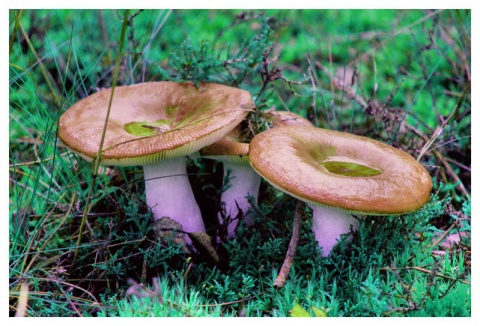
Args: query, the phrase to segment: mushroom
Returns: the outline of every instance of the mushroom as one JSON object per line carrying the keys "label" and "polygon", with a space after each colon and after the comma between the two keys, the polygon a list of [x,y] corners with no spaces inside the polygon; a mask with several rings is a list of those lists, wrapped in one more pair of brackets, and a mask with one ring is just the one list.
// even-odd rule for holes
{"label": "mushroom", "polygon": [[248,201],[248,196],[252,197],[255,204],[257,199],[258,195],[261,178],[250,166],[248,159],[248,152],[249,144],[244,139],[241,134],[241,129],[238,125],[237,127],[217,142],[204,148],[200,149],[199,153],[203,158],[214,159],[223,163],[224,179],[229,176],[228,185],[224,184],[224,188],[221,197],[222,207],[218,215],[219,226],[226,227],[227,234],[229,239],[234,237],[239,218],[243,216],[245,223],[250,226],[253,225],[253,218],[249,212],[250,204]]}
{"label": "mushroom", "polygon": [[295,126],[314,127],[314,125],[308,120],[297,114],[290,111],[277,111],[274,109],[270,109],[261,113],[261,116],[274,128],[290,126]]}
{"label": "mushroom", "polygon": [[[149,82],[128,86],[120,86],[115,88],[100,160],[101,165],[133,166],[142,164],[144,172],[147,205],[151,208],[154,222],[163,220],[174,221],[180,224],[173,223],[186,233],[197,232],[206,232],[201,213],[189,183],[186,168],[186,156],[218,140],[240,123],[254,106],[249,92],[236,88],[210,83],[200,83],[198,87],[191,83],[161,82]],[[59,122],[58,135],[62,142],[71,150],[91,162],[99,153],[101,140],[112,90],[107,89],[98,92],[76,103],[62,115]]]}
{"label": "mushroom", "polygon": [[351,134],[318,128],[298,127],[285,127],[280,129],[273,128],[255,136],[250,143],[249,161],[252,166],[259,174],[275,187],[292,196],[313,206],[312,228],[317,242],[323,249],[323,255],[327,256],[342,234],[358,227],[358,220],[351,214],[368,215],[393,215],[411,212],[419,209],[428,201],[432,185],[431,178],[423,166],[407,153],[384,143],[364,137]]}
{"label": "mushroom", "polygon": [[[229,187],[222,192],[221,201],[224,205],[218,215],[218,220],[220,225],[226,228],[228,239],[234,238],[239,219],[242,215],[246,225],[251,227],[254,223],[254,219],[249,209],[251,206],[248,200],[249,195],[253,200],[253,204],[257,204],[257,200],[261,178],[252,168],[249,163],[248,157],[249,151],[248,136],[244,134],[240,124],[218,141],[200,150],[201,157],[217,160],[223,162],[224,178],[229,174]],[[292,125],[313,127],[312,123],[299,115],[291,112],[283,111],[268,110],[260,114],[263,118],[275,128]]]}

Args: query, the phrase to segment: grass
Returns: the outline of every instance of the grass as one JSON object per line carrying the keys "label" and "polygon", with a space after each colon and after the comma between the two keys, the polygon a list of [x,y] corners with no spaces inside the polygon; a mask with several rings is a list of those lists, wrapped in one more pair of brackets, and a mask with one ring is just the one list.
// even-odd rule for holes
{"label": "grass", "polygon": [[[124,21],[124,10],[10,10],[9,89],[10,96],[9,119],[9,255],[10,315],[43,316],[264,316],[314,315],[320,310],[331,316],[471,316],[471,197],[470,10],[275,10],[259,11],[201,10],[131,10]],[[236,240],[214,244],[221,259],[217,264],[206,254],[187,255],[177,246],[169,246],[155,238],[145,200],[142,172],[139,167],[120,168],[102,167],[97,175],[92,166],[66,149],[56,138],[58,117],[76,101],[112,84],[124,85],[155,80],[213,81],[250,90],[260,111],[270,108],[287,109],[304,116],[319,127],[345,131],[377,139],[409,152],[429,170],[434,186],[429,203],[419,211],[399,217],[366,217],[350,241],[342,241],[329,258],[322,258],[310,230],[310,210],[302,218],[300,240],[291,273],[283,289],[272,285],[284,259],[292,229],[296,201],[263,183],[256,212],[257,226],[249,230],[241,222]],[[197,159],[189,162],[190,180],[210,235],[217,238],[216,210],[222,185],[221,165],[212,161]],[[125,21],[124,51],[119,50]],[[114,76],[117,59],[119,63],[118,79]],[[258,124],[254,114],[249,122]]]}

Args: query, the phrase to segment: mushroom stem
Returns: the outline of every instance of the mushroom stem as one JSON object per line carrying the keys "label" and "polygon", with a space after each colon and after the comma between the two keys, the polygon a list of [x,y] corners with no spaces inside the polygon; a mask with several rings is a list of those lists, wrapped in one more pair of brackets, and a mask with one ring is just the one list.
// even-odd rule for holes
{"label": "mushroom stem", "polygon": [[249,212],[250,204],[248,201],[247,196],[252,196],[254,200],[254,204],[256,204],[258,196],[261,178],[249,165],[227,162],[223,162],[224,170],[224,179],[230,169],[229,180],[230,187],[222,193],[221,200],[224,204],[224,215],[222,211],[218,215],[218,219],[221,226],[226,224],[229,239],[235,237],[235,231],[238,224],[239,212],[243,217],[245,222],[248,226],[252,226],[254,224],[254,220]]}
{"label": "mushroom stem", "polygon": [[144,173],[146,192],[146,203],[152,210],[154,222],[166,216],[181,224],[184,232],[205,232],[205,228],[200,209],[196,201],[190,184],[188,178],[186,167],[186,156],[159,161],[158,163],[144,166]]}
{"label": "mushroom stem", "polygon": [[359,221],[348,212],[339,209],[323,206],[314,205],[313,208],[313,213],[312,228],[315,238],[322,249],[322,254],[324,257],[329,255],[332,249],[340,239],[340,235],[348,233],[351,229],[355,230],[358,229]]}

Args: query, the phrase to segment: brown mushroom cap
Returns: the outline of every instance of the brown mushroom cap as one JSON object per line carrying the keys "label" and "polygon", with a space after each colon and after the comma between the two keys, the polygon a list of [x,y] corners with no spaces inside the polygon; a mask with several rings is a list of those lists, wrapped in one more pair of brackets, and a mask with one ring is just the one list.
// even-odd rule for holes
{"label": "brown mushroom cap", "polygon": [[[246,91],[236,88],[210,83],[200,83],[198,89],[193,83],[159,82],[150,82],[128,86],[115,87],[101,161],[102,165],[142,165],[151,164],[161,160],[190,154],[218,140],[242,121],[253,107],[251,95]],[[93,160],[98,153],[112,89],[106,89],[92,95],[76,103],[61,116],[58,131],[59,138],[69,148],[88,160]]]}
{"label": "brown mushroom cap", "polygon": [[288,111],[283,111],[269,110],[262,113],[262,115],[267,121],[272,123],[273,128],[283,127],[288,126],[296,126],[315,127],[310,121],[295,113]]}
{"label": "brown mushroom cap", "polygon": [[296,198],[315,205],[323,205],[340,208],[348,211],[373,215],[399,214],[415,211],[421,207],[428,201],[432,185],[431,178],[423,166],[407,153],[386,144],[364,137],[336,131],[307,127],[286,127],[278,129],[274,128],[254,136],[250,144],[249,160],[252,166],[257,172],[274,186]]}
{"label": "brown mushroom cap", "polygon": [[226,162],[229,162],[248,165],[249,144],[247,143],[242,135],[242,131],[240,125],[237,125],[236,127],[218,141],[210,145],[203,148],[199,150],[201,157],[208,158]]}

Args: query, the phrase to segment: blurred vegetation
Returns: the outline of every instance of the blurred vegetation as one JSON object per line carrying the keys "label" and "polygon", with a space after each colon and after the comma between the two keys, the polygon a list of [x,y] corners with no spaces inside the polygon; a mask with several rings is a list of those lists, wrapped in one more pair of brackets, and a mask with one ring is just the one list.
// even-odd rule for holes
{"label": "blurred vegetation", "polygon": [[[9,92],[9,162],[9,255],[10,315],[38,316],[323,316],[471,316],[471,95],[471,12],[467,10],[138,10],[128,12],[124,52],[119,51],[124,10],[10,10],[9,15]],[[210,81],[243,88],[252,93],[258,109],[290,110],[307,118],[318,127],[340,130],[381,140],[404,150],[420,160],[431,174],[434,186],[429,203],[419,211],[399,217],[365,217],[350,242],[342,240],[329,257],[323,259],[311,233],[310,210],[303,216],[299,246],[289,278],[283,289],[272,285],[283,261],[292,230],[295,200],[263,183],[256,212],[256,226],[250,229],[240,222],[236,239],[214,244],[222,260],[217,265],[204,255],[186,255],[180,248],[159,242],[152,232],[141,167],[121,168],[105,167],[93,181],[92,195],[87,199],[92,178],[91,165],[67,150],[56,138],[58,117],[75,102],[103,88],[112,87],[116,58],[122,60],[117,85],[163,80]],[[215,240],[218,230],[216,216],[222,185],[221,165],[212,161],[197,159],[189,162],[190,180],[210,234]],[[83,213],[87,215],[87,226],[78,237]],[[254,114],[249,122],[259,124]]]}

